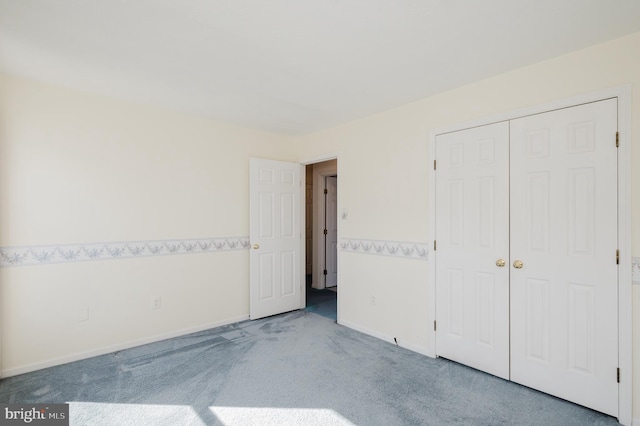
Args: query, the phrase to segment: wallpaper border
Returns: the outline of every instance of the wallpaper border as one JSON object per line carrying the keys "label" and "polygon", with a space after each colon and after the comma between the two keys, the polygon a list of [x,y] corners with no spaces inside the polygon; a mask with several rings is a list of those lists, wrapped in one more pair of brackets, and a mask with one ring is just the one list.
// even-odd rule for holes
{"label": "wallpaper border", "polygon": [[[342,238],[340,244],[342,251],[355,253],[405,258],[410,258],[424,260],[428,260],[428,255],[429,251],[428,244],[424,243],[406,242],[364,239]],[[640,285],[640,257],[634,257],[632,260],[632,281],[634,285]]]}
{"label": "wallpaper border", "polygon": [[362,239],[342,238],[340,244],[342,251],[355,253],[393,257],[413,259],[424,260],[428,260],[428,255],[429,251],[427,243],[406,242]]}
{"label": "wallpaper border", "polygon": [[[249,237],[219,237],[213,238],[112,242],[9,247],[0,247],[0,268],[8,267],[66,263],[115,259],[119,259],[216,252],[238,250],[248,250],[250,246]],[[340,245],[342,251],[355,253],[384,256],[424,260],[428,260],[429,246],[425,243],[346,238],[341,238]],[[633,257],[632,262],[632,281],[634,285],[640,285],[640,257]]]}
{"label": "wallpaper border", "polygon": [[249,249],[249,237],[224,237],[222,238],[210,238],[142,241],[112,242],[49,245],[37,246],[0,247],[0,268],[8,267],[66,263],[103,260],[175,255],[216,252]]}

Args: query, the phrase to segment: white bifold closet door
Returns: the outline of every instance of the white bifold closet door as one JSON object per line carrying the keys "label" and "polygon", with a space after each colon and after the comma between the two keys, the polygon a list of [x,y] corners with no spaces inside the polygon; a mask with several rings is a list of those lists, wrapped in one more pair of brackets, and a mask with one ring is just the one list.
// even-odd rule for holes
{"label": "white bifold closet door", "polygon": [[436,282],[437,354],[506,379],[509,379],[509,269],[506,265],[498,266],[500,258],[507,264],[509,253],[509,128],[508,121],[438,136],[436,142],[436,245]]}
{"label": "white bifold closet door", "polygon": [[511,380],[615,416],[618,412],[618,269],[616,260],[617,240],[617,149],[615,145],[617,125],[617,101],[612,99],[518,119],[511,121],[511,262],[519,260],[524,264],[520,269],[511,268]]}
{"label": "white bifold closet door", "polygon": [[617,174],[617,150],[615,144],[617,121],[617,100],[611,99],[442,135],[436,137],[436,288],[436,354],[615,416],[618,412],[617,366],[618,362]]}

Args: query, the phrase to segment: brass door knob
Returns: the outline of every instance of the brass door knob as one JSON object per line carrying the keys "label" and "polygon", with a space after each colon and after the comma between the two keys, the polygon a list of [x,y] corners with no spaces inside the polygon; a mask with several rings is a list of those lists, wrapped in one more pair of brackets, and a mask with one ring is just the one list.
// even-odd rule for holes
{"label": "brass door knob", "polygon": [[252,247],[254,249],[259,249],[260,245],[259,247],[259,244],[253,244]]}
{"label": "brass door knob", "polygon": [[496,266],[500,267],[504,267],[506,263],[504,259],[498,259],[496,262]]}
{"label": "brass door knob", "polygon": [[513,267],[516,269],[520,269],[523,268],[523,262],[520,260],[515,260],[513,263]]}

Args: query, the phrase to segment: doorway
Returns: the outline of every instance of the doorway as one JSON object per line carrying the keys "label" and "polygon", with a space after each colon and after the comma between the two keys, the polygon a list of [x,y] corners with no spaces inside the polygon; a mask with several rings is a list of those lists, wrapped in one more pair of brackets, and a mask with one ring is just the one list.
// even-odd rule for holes
{"label": "doorway", "polygon": [[306,291],[307,309],[333,318],[337,318],[337,299],[338,279],[337,256],[337,160],[333,159],[325,161],[307,164],[305,170],[305,192],[306,196],[305,205],[305,239]]}

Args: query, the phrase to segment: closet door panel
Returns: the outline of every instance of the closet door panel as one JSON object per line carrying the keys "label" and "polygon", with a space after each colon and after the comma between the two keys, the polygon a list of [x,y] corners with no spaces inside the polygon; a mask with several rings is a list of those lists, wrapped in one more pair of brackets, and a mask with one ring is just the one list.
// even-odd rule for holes
{"label": "closet door panel", "polygon": [[607,100],[513,120],[510,124],[511,168],[510,190],[511,302],[511,380],[612,415],[617,416],[618,402],[616,373],[618,341],[617,280],[617,149],[615,145],[617,114],[616,100]]}
{"label": "closet door panel", "polygon": [[438,136],[436,140],[436,234],[437,248],[435,252],[436,286],[437,355],[454,360],[504,378],[509,378],[509,311],[508,266],[496,266],[497,259],[508,260],[508,123],[504,122]]}

